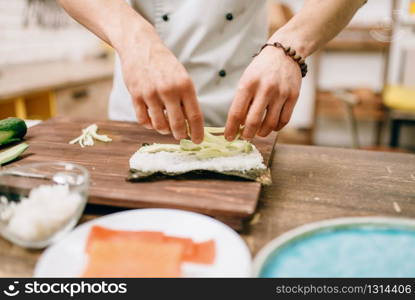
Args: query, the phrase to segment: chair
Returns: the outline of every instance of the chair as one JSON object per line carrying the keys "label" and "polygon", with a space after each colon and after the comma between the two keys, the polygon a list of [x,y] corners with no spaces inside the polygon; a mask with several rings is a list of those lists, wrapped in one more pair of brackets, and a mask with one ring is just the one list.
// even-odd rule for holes
{"label": "chair", "polygon": [[[381,131],[385,124],[389,121],[391,134],[390,137],[389,147],[378,145],[366,147],[360,147],[357,119],[355,115],[355,109],[362,101],[358,94],[344,90],[337,90],[335,93],[335,97],[344,105],[347,121],[350,128],[352,139],[352,146],[357,149],[360,149],[376,151],[399,152],[410,152],[399,147],[400,128],[405,125],[415,125],[415,90],[402,87],[397,87],[387,86],[383,94],[383,99],[386,118],[379,129]],[[394,109],[395,107],[399,109]]]}
{"label": "chair", "polygon": [[396,85],[386,86],[383,97],[384,97],[384,105],[388,108],[389,112],[388,112],[391,125],[390,132],[391,137],[389,142],[390,147],[399,147],[400,134],[402,126],[415,126],[415,87],[408,87]]}

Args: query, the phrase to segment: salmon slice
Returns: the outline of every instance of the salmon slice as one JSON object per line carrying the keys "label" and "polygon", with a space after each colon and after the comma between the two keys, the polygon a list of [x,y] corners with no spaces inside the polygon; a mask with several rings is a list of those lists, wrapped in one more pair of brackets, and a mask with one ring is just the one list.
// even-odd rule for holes
{"label": "salmon slice", "polygon": [[167,243],[177,243],[182,245],[184,249],[183,254],[182,260],[185,262],[189,262],[203,264],[213,264],[215,257],[215,244],[214,240],[209,240],[205,242],[197,243],[193,242],[193,240],[189,238],[182,238],[169,236],[165,236],[164,240]]}
{"label": "salmon slice", "polygon": [[190,257],[187,257],[186,262],[198,263],[201,264],[213,264],[215,259],[216,254],[215,245],[215,241],[213,240],[209,240],[204,242],[194,244],[195,252],[194,250],[194,255]]}
{"label": "salmon slice", "polygon": [[92,227],[88,237],[86,248],[86,252],[88,253],[92,243],[99,241],[109,241],[107,242],[116,241],[121,241],[130,239],[135,240],[135,239],[149,241],[158,242],[162,243],[164,238],[164,234],[160,232],[152,231],[132,231],[116,230],[110,229],[100,226],[96,225]]}
{"label": "salmon slice", "polygon": [[195,245],[192,239],[188,238],[175,237],[171,236],[165,236],[164,241],[167,243],[177,243],[182,245],[184,249],[183,254],[183,260],[185,261],[190,258],[192,258],[195,254],[196,248],[195,250]]}
{"label": "salmon slice", "polygon": [[95,241],[90,245],[87,265],[81,277],[176,277],[180,277],[181,273],[181,265],[183,253],[183,246],[178,243],[163,243],[140,240],[135,240],[127,239],[124,241],[119,240],[107,241]]}
{"label": "salmon slice", "polygon": [[[195,243],[192,239],[188,238],[169,236],[165,235],[161,232],[153,231],[130,231],[109,229],[101,226],[93,226],[89,234],[86,246],[86,251],[88,255],[88,264],[83,275],[85,277],[173,277],[180,276],[180,266],[182,262],[186,262],[202,264],[213,264],[215,257],[215,243],[213,239],[202,243]],[[181,254],[173,259],[171,255],[176,256],[178,249]],[[167,260],[160,259],[159,256],[167,258]],[[168,254],[169,250],[173,253]]]}

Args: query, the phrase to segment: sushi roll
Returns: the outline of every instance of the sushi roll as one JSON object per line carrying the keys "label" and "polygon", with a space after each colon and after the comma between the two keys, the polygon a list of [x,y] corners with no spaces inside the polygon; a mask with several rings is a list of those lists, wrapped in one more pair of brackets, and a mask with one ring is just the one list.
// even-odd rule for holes
{"label": "sushi roll", "polygon": [[196,144],[186,139],[181,140],[179,144],[154,144],[142,146],[130,159],[130,174],[127,180],[134,181],[141,181],[147,179],[154,178],[161,175],[176,177],[185,173],[187,178],[194,178],[210,176],[214,174],[241,178],[260,182],[263,184],[270,184],[270,173],[264,162],[262,155],[254,145],[247,141],[238,138],[231,142],[227,141],[223,135],[224,128],[217,128],[207,127],[205,130],[205,137],[202,143]]}

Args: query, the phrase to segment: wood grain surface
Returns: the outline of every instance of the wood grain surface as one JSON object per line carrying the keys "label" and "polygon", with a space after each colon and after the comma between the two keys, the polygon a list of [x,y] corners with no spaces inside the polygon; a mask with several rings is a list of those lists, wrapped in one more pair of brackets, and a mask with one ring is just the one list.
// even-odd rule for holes
{"label": "wood grain surface", "polygon": [[[160,135],[152,130],[147,130],[131,122],[76,120],[68,118],[55,118],[29,129],[27,140],[30,147],[26,153],[26,157],[19,161],[10,165],[10,167],[33,162],[65,161],[75,163],[86,167],[90,173],[91,179],[88,203],[132,208],[155,207],[163,207],[183,209],[199,212],[221,219],[234,226],[240,226],[240,221],[253,215],[255,211],[261,187],[259,183],[250,181],[209,179],[193,180],[177,180],[173,179],[148,182],[133,183],[125,181],[129,168],[129,157],[144,143],[176,143],[171,136]],[[96,142],[95,146],[82,148],[78,144],[70,146],[67,142],[80,135],[82,129],[93,123],[99,125],[99,133],[106,134],[114,140],[110,143]],[[256,139],[254,142],[263,155],[267,165],[276,139],[276,133],[266,138]]]}
{"label": "wood grain surface", "polygon": [[415,155],[334,148],[303,146],[278,145],[275,155],[272,168],[273,185],[262,190],[258,211],[247,228],[245,234],[252,251],[255,255],[266,243],[285,232],[301,225],[322,220],[344,217],[379,216],[406,217],[415,218]]}
{"label": "wood grain surface", "polygon": [[[262,189],[258,210],[251,221],[246,223],[245,229],[242,235],[254,255],[267,243],[290,229],[312,222],[340,217],[371,216],[382,216],[415,218],[415,155],[364,151],[310,146],[278,145],[273,156],[272,167],[273,185]],[[23,249],[0,238],[0,277],[9,277],[32,276],[35,264],[42,251],[34,251]],[[111,212],[99,206],[89,206],[81,221],[83,222]],[[400,212],[395,209],[394,202],[401,208]]]}

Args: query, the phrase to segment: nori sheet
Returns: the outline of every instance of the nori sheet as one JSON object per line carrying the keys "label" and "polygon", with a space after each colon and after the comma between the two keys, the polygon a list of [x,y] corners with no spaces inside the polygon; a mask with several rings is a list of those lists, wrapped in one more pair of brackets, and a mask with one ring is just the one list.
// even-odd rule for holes
{"label": "nori sheet", "polygon": [[270,169],[252,169],[244,172],[240,171],[224,171],[226,172],[203,170],[194,170],[189,172],[181,173],[159,172],[144,172],[134,169],[130,169],[129,174],[126,180],[133,182],[143,182],[154,181],[171,178],[179,179],[196,180],[210,179],[255,181],[260,183],[263,185],[270,185],[272,182],[271,176]]}

